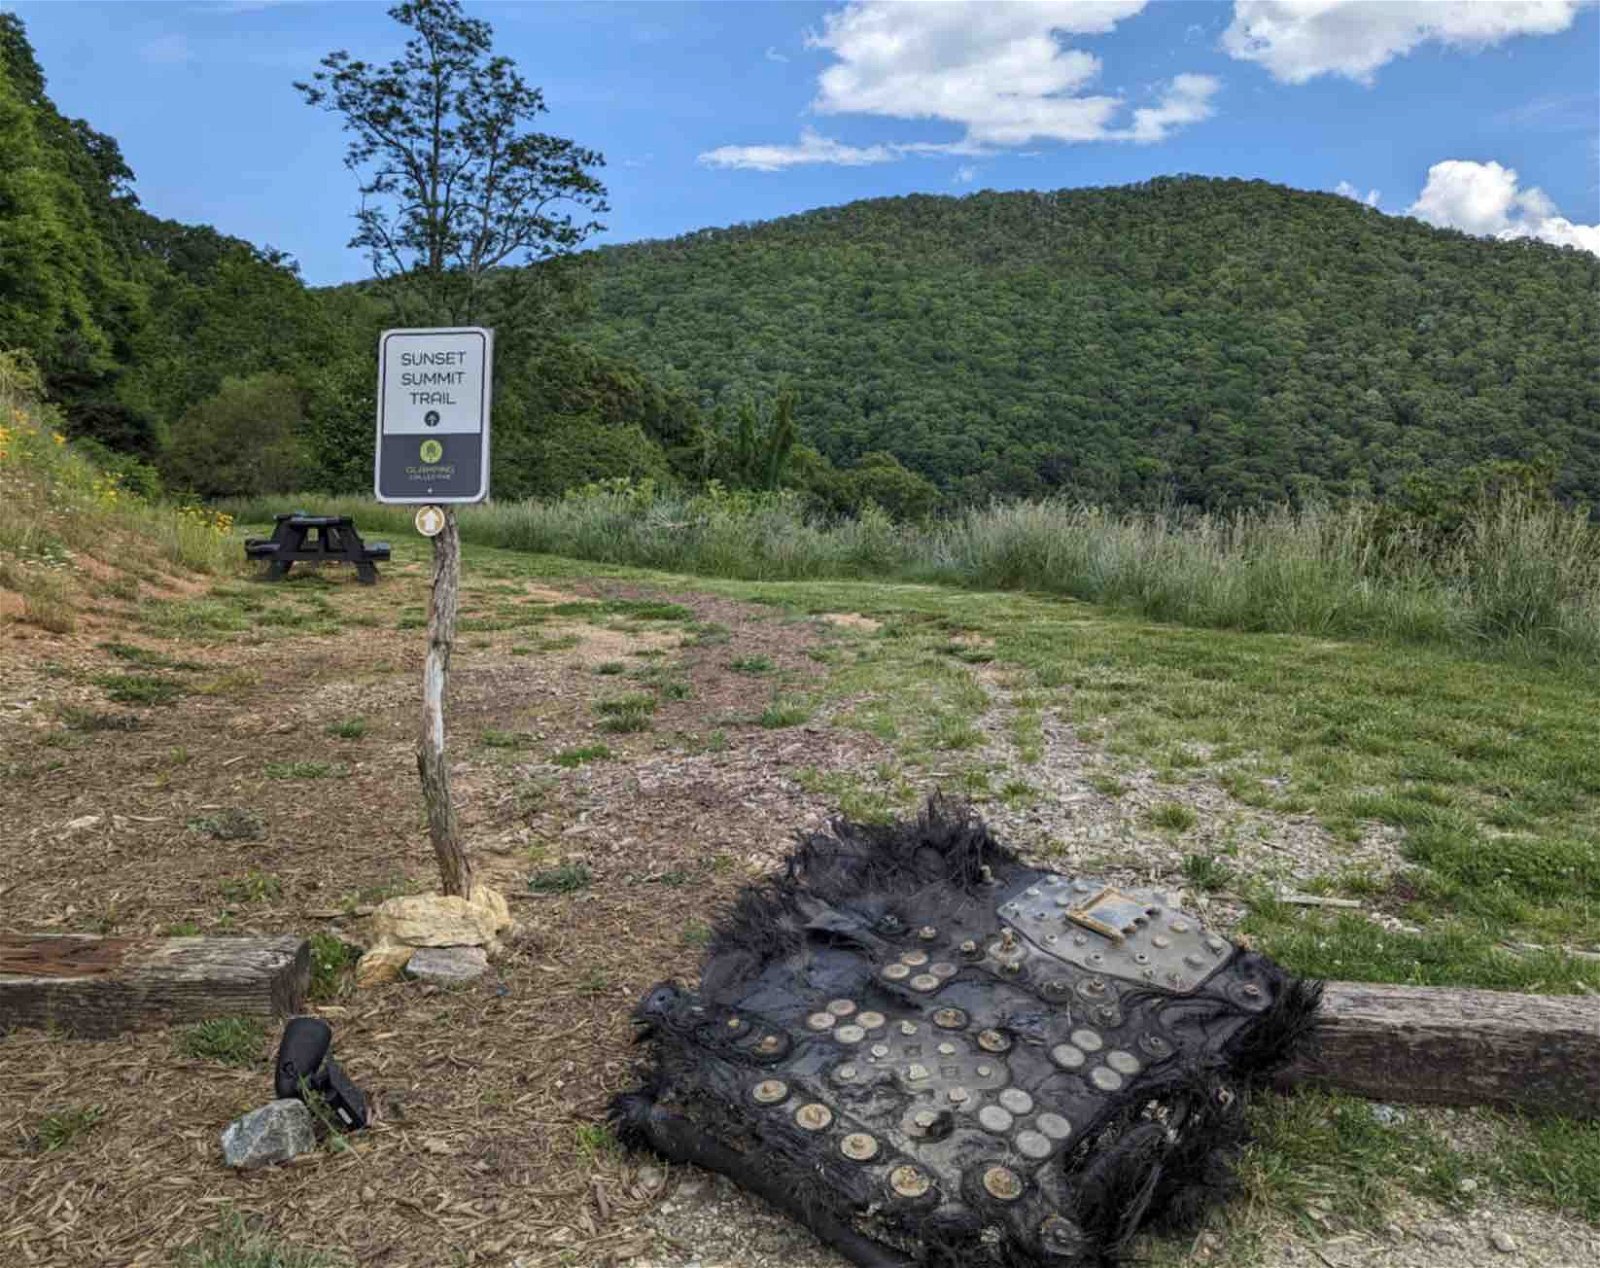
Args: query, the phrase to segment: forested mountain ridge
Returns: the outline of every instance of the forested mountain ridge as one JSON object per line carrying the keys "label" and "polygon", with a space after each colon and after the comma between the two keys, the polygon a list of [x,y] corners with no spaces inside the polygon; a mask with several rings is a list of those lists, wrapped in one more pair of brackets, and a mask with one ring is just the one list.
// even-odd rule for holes
{"label": "forested mountain ridge", "polygon": [[1600,259],[1530,241],[1490,241],[1379,213],[1344,198],[1237,180],[1177,176],[1119,188],[874,199],[767,222],[600,250],[584,257],[596,307],[582,335],[714,400],[789,382],[798,395],[800,434],[838,463],[886,450],[956,495],[1072,493],[1123,502],[1159,495],[1214,506],[1308,497],[1383,494],[1410,473],[1509,459],[1547,463],[1565,497],[1600,496]]}

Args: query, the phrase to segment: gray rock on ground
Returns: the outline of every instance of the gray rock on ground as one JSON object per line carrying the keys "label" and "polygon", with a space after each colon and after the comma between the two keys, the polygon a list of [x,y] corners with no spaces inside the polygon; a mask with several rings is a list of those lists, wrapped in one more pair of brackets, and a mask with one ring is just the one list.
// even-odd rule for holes
{"label": "gray rock on ground", "polygon": [[222,1133],[221,1142],[225,1163],[236,1169],[249,1170],[286,1161],[313,1150],[316,1144],[312,1117],[306,1105],[295,1099],[277,1099],[233,1121]]}
{"label": "gray rock on ground", "polygon": [[488,971],[488,961],[486,951],[481,946],[446,946],[442,947],[419,947],[412,954],[405,968],[407,976],[436,985],[447,986],[461,985],[478,980]]}

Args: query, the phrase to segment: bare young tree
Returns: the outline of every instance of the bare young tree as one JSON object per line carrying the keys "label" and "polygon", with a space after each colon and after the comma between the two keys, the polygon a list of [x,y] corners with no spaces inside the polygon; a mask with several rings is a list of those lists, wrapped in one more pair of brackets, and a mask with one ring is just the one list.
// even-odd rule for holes
{"label": "bare young tree", "polygon": [[340,115],[351,138],[344,162],[361,179],[357,232],[350,245],[364,249],[404,322],[449,325],[484,322],[515,308],[524,287],[537,285],[527,269],[519,276],[510,269],[571,252],[602,225],[594,217],[608,210],[605,188],[590,170],[604,165],[601,154],[529,126],[547,109],[540,89],[528,85],[509,58],[493,55],[491,25],[465,15],[458,0],[407,0],[388,10],[391,17],[414,32],[401,57],[385,65],[367,63],[342,50],[326,55],[310,81],[295,84],[309,104]]}

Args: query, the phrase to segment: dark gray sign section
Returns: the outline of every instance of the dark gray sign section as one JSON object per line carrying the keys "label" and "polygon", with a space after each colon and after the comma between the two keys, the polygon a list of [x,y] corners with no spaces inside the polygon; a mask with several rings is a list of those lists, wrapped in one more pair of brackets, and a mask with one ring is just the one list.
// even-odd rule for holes
{"label": "dark gray sign section", "polygon": [[380,336],[374,492],[379,501],[395,503],[469,503],[483,500],[488,494],[493,332],[480,327],[390,330]]}
{"label": "dark gray sign section", "polygon": [[[478,433],[433,436],[391,435],[381,444],[378,469],[378,491],[380,500],[423,503],[461,500],[480,501],[485,487],[482,438]],[[423,451],[429,445],[438,446],[439,454],[432,462],[433,450]]]}

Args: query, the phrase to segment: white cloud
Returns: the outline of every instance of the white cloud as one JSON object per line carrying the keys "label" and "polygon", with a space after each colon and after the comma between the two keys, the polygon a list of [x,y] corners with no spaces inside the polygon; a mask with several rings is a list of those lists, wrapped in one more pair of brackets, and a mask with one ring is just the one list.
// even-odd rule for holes
{"label": "white cloud", "polygon": [[1346,180],[1340,180],[1335,188],[1335,194],[1361,203],[1369,207],[1377,207],[1380,199],[1380,191],[1374,188],[1363,195],[1358,187]]}
{"label": "white cloud", "polygon": [[1517,171],[1492,161],[1447,160],[1430,166],[1426,185],[1407,213],[1436,225],[1504,239],[1531,237],[1555,244],[1573,246],[1600,255],[1600,225],[1575,224],[1561,215],[1551,199],[1539,187],[1520,188]]}
{"label": "white cloud", "polygon": [[765,52],[765,56],[766,60],[781,63],[786,63],[790,61],[789,57],[774,47],[768,47]]}
{"label": "white cloud", "polygon": [[1569,29],[1582,0],[1235,0],[1233,21],[1222,37],[1222,48],[1236,59],[1259,62],[1279,81],[1298,84],[1324,74],[1342,75],[1362,83],[1371,83],[1379,67],[1429,41],[1457,47],[1488,47],[1521,35],[1549,35]]}
{"label": "white cloud", "polygon": [[1209,100],[1220,88],[1220,81],[1211,76],[1186,73],[1175,76],[1165,90],[1157,105],[1153,107],[1142,107],[1135,110],[1130,139],[1140,142],[1161,141],[1175,127],[1204,120],[1214,114]]}
{"label": "white cloud", "polygon": [[707,166],[766,171],[777,171],[800,165],[831,164],[858,166],[894,161],[901,156],[901,148],[882,145],[855,147],[824,136],[811,129],[803,129],[799,143],[792,144],[725,145],[699,155],[699,161]]}
{"label": "white cloud", "polygon": [[964,164],[957,169],[952,178],[952,183],[961,184],[968,184],[974,181],[978,170],[971,165]]}
{"label": "white cloud", "polygon": [[962,136],[951,142],[886,143],[863,148],[847,146],[808,131],[796,145],[723,146],[700,156],[706,164],[778,170],[802,162],[887,162],[908,154],[979,155],[1038,142],[1160,141],[1176,128],[1208,117],[1219,82],[1209,75],[1181,74],[1162,86],[1155,103],[1132,110],[1119,94],[1091,91],[1102,70],[1099,56],[1064,44],[1061,36],[1104,34],[1145,8],[1147,0],[946,0],[854,0],[824,17],[822,30],[807,37],[808,46],[831,53],[834,59],[821,73],[812,110],[818,115],[857,114],[960,125]]}

